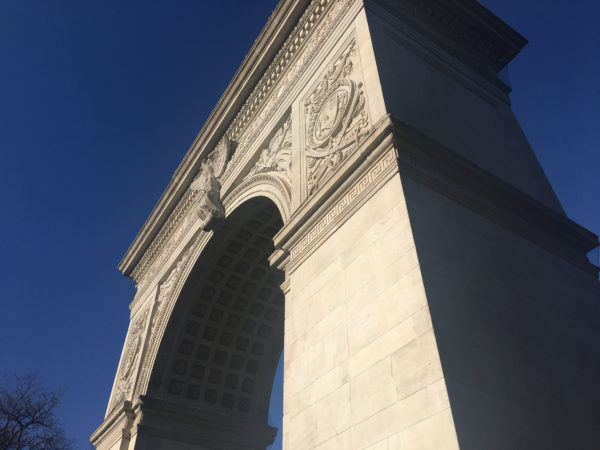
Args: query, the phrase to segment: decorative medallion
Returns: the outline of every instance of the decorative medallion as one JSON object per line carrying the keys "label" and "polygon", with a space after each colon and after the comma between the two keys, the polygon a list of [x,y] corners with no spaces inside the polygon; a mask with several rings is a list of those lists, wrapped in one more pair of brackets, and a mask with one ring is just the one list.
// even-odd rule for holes
{"label": "decorative medallion", "polygon": [[309,194],[313,193],[318,187],[347,157],[357,146],[368,131],[369,120],[365,108],[365,101],[361,83],[350,79],[354,69],[352,57],[356,52],[356,46],[354,40],[338,58],[329,69],[305,103],[306,125],[306,149],[308,173],[308,184]]}

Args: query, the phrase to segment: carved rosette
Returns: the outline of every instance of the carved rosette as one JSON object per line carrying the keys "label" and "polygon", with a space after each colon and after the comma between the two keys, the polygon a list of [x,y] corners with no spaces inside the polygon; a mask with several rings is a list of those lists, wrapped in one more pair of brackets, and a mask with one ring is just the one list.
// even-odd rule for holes
{"label": "carved rosette", "polygon": [[327,71],[317,86],[305,102],[306,132],[307,181],[309,194],[313,193],[337,168],[358,145],[368,132],[369,121],[365,106],[364,94],[362,90],[362,83],[354,81],[351,77],[354,71],[354,66],[352,58],[356,52],[356,45],[354,40],[342,53]]}
{"label": "carved rosette", "polygon": [[282,176],[288,184],[291,184],[292,141],[291,136],[291,117],[288,117],[280,128],[278,129],[270,140],[267,147],[262,149],[259,157],[255,164],[245,178],[247,179],[258,174],[269,173]]}
{"label": "carved rosette", "polygon": [[201,228],[206,231],[210,230],[214,227],[216,220],[225,218],[225,209],[220,198],[221,184],[218,178],[223,175],[231,154],[232,143],[225,135],[215,149],[207,157],[203,162],[198,176],[191,184],[190,189],[196,193],[196,212],[201,221]]}
{"label": "carved rosette", "polygon": [[132,324],[126,340],[123,356],[118,373],[114,393],[112,399],[111,410],[125,400],[131,400],[131,396],[135,379],[133,375],[136,365],[139,360],[143,342],[145,326],[149,311],[148,306]]}

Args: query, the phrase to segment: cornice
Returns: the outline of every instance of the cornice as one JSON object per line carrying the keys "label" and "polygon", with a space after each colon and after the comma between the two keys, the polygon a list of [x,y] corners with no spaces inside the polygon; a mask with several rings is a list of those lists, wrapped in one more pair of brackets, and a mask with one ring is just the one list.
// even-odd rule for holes
{"label": "cornice", "polygon": [[396,118],[392,117],[395,143],[398,150],[398,160],[401,174],[412,178],[432,189],[472,210],[478,214],[513,232],[597,277],[599,269],[587,259],[587,253],[598,246],[598,236],[504,181],[467,160],[458,154]]}
{"label": "cornice", "polygon": [[487,9],[476,0],[365,0],[365,5],[377,4],[413,28],[462,62],[468,65],[506,92],[510,92],[510,88],[497,77],[497,73],[511,61],[527,43],[526,39]]}

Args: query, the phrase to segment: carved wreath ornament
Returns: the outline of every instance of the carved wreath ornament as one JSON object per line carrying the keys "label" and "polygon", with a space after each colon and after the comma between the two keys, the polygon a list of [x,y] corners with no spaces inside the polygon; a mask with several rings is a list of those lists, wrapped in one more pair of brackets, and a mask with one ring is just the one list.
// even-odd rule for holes
{"label": "carved wreath ornament", "polygon": [[326,175],[331,174],[357,145],[367,132],[368,118],[365,108],[365,101],[361,83],[349,78],[353,71],[352,57],[356,51],[356,44],[352,42],[329,69],[305,103],[305,112],[307,120],[306,141],[306,149],[308,172],[308,186],[310,195],[317,188]]}

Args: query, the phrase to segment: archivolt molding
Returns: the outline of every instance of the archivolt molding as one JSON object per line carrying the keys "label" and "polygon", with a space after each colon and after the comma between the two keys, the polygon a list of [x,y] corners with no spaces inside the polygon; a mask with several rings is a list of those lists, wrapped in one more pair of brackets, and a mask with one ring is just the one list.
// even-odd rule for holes
{"label": "archivolt molding", "polygon": [[[192,209],[188,213],[189,218],[183,223],[188,225],[176,231],[183,238],[195,222],[198,231],[194,242],[184,250],[158,284],[157,294],[151,305],[144,307],[143,318],[134,321],[126,341],[124,356],[119,371],[114,395],[109,407],[109,412],[124,400],[131,400],[146,392],[159,347],[170,316],[189,273],[195,262],[213,234],[200,230],[200,225]],[[240,205],[251,198],[261,196],[271,199],[277,207],[285,223],[291,215],[290,208],[291,195],[289,182],[286,175],[280,171],[274,171],[252,175],[233,190],[223,202],[224,214],[229,215]],[[143,327],[150,311],[152,311],[146,335],[142,335]],[[135,384],[134,368],[140,366]],[[142,345],[145,339],[146,345]]]}
{"label": "archivolt molding", "polygon": [[[121,362],[114,391],[107,414],[124,401],[130,401],[147,392],[150,378],[167,324],[189,274],[199,256],[213,235],[199,229],[192,243],[185,248],[159,283],[154,300],[139,313],[137,319],[133,320],[126,341],[124,355]],[[290,215],[290,189],[284,175],[278,172],[252,176],[240,184],[224,201],[224,206],[228,216],[245,201],[257,196],[265,196],[274,202],[285,221]]]}
{"label": "archivolt molding", "polygon": [[253,197],[262,196],[266,197],[273,201],[277,207],[285,224],[291,216],[291,190],[289,182],[286,176],[280,172],[274,172],[252,175],[241,183],[225,198],[224,203],[227,215],[231,214],[238,206]]}
{"label": "archivolt molding", "polygon": [[160,283],[150,323],[148,334],[149,334],[145,352],[141,361],[139,374],[136,381],[134,398],[146,392],[160,343],[164,334],[170,316],[188,275],[198,256],[210,239],[211,233],[200,232],[193,243],[185,249]]}
{"label": "archivolt molding", "polygon": [[[149,265],[145,270],[138,284],[138,291],[134,300],[134,304],[143,296],[154,280],[160,273],[170,257],[175,252],[191,229],[196,226],[205,231],[209,231],[216,219],[223,219],[226,214],[226,205],[234,204],[233,209],[246,199],[259,195],[267,196],[276,204],[284,220],[290,216],[291,192],[290,172],[291,168],[291,117],[288,117],[276,131],[254,166],[249,171],[247,177],[228,195],[226,203],[221,200],[221,183],[219,179],[225,172],[233,143],[227,139],[223,139],[213,152],[206,158],[198,175],[188,189],[173,221],[169,222],[169,227],[163,229],[159,235],[162,239],[157,241],[145,254],[142,262]],[[228,211],[233,210],[227,206]]]}

